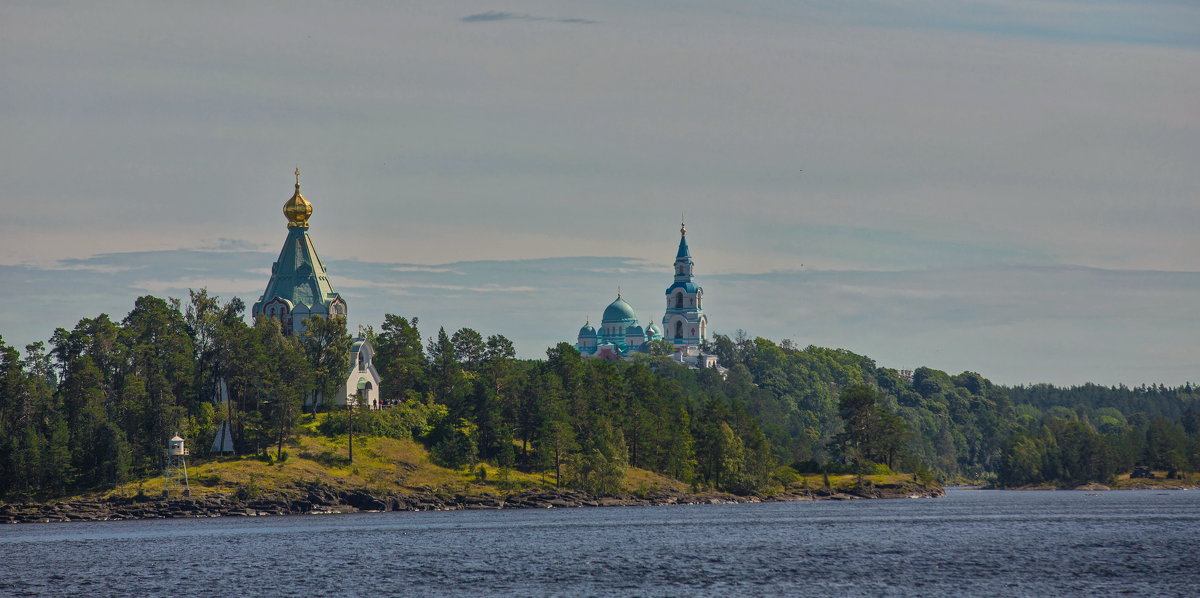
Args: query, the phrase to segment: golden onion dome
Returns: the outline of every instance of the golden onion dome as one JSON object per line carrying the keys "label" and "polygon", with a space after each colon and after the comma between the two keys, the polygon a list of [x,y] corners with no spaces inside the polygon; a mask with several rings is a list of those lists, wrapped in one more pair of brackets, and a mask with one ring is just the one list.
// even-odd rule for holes
{"label": "golden onion dome", "polygon": [[312,213],[313,209],[312,204],[301,195],[300,190],[299,178],[300,172],[297,167],[294,174],[296,175],[295,193],[285,204],[283,208],[284,215],[287,218],[289,227],[308,227],[308,220]]}

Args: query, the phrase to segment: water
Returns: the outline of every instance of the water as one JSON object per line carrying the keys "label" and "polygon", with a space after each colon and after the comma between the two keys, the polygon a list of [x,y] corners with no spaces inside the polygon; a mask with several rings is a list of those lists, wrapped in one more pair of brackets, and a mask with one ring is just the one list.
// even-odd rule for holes
{"label": "water", "polygon": [[1015,492],[952,490],[945,499],[690,506],[372,514],[13,525],[0,527],[0,595],[101,596],[323,596],[392,595],[415,596],[772,596],[801,595],[866,596],[1200,596],[1200,492]]}

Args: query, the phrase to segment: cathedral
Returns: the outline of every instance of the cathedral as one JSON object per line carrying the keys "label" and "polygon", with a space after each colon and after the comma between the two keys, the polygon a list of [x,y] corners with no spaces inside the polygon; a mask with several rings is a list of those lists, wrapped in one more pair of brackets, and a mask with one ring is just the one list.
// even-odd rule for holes
{"label": "cathedral", "polygon": [[707,334],[707,317],[703,311],[703,289],[694,282],[694,264],[686,238],[686,227],[681,224],[681,236],[674,264],[674,281],[665,291],[666,305],[661,329],[652,321],[642,328],[633,307],[620,295],[604,310],[599,330],[586,323],[579,331],[576,347],[585,357],[623,358],[633,354],[647,352],[652,341],[667,340],[675,347],[672,357],[675,361],[694,367],[717,367],[717,357],[702,350]]}
{"label": "cathedral", "polygon": [[[271,275],[265,291],[252,308],[252,318],[263,316],[279,321],[284,335],[302,335],[306,328],[306,320],[311,317],[348,316],[347,304],[331,285],[326,268],[319,258],[308,232],[313,205],[300,193],[299,172],[296,168],[295,194],[284,204],[283,212],[288,222],[288,235],[280,254],[271,269]],[[379,408],[380,376],[372,361],[374,352],[370,342],[359,336],[351,346],[349,366],[343,388],[333,400],[339,406],[352,401],[365,408]],[[323,403],[325,398],[316,392],[305,397],[305,407],[312,407]]]}

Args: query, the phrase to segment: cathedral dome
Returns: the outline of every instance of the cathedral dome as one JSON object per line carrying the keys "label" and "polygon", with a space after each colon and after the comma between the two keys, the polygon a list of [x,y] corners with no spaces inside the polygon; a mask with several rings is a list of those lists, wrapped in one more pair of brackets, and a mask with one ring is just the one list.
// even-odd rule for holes
{"label": "cathedral dome", "polygon": [[295,192],[291,199],[286,202],[283,208],[284,215],[287,218],[289,227],[307,227],[309,218],[313,210],[312,204],[301,195],[300,191],[299,176],[300,172],[297,168],[295,172],[296,177]]}
{"label": "cathedral dome", "polygon": [[590,324],[585,324],[585,326],[580,329],[578,336],[581,337],[595,337],[597,334],[595,328],[590,326]]}
{"label": "cathedral dome", "polygon": [[637,317],[635,312],[631,305],[619,296],[604,311],[602,320],[604,324],[625,322],[636,323]]}

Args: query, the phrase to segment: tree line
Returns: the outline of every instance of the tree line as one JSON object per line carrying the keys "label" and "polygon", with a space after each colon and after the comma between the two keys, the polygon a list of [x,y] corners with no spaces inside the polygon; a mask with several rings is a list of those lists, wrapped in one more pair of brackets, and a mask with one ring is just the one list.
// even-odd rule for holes
{"label": "tree line", "polygon": [[[355,427],[371,434],[420,441],[441,466],[472,469],[485,462],[500,468],[552,474],[555,482],[601,494],[618,491],[628,466],[655,471],[693,485],[738,493],[768,492],[800,473],[924,471],[947,478],[992,479],[1006,485],[1105,479],[1136,464],[1181,470],[1200,468],[1200,396],[1195,387],[1001,387],[970,371],[956,375],[921,367],[908,379],[853,352],[748,337],[716,335],[707,348],[728,371],[683,368],[658,351],[617,362],[584,358],[567,342],[548,348],[545,359],[518,360],[511,342],[501,334],[485,335],[469,328],[422,337],[417,319],[388,314],[379,327],[361,331],[375,345],[385,410],[355,414]],[[120,322],[103,314],[54,331],[47,343],[32,343],[22,352],[0,341],[0,497],[46,497],[103,488],[159,473],[165,440],[177,432],[189,439],[194,455],[203,459],[217,425],[228,419],[239,452],[283,454],[299,428],[306,402],[331,413],[321,421],[322,433],[345,434],[349,416],[330,404],[347,373],[350,338],[343,318],[310,318],[305,333],[286,337],[274,320],[244,321],[245,305],[237,297],[225,303],[202,290],[190,292],[186,301],[143,296]],[[212,401],[220,379],[228,383],[228,405]]]}

